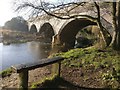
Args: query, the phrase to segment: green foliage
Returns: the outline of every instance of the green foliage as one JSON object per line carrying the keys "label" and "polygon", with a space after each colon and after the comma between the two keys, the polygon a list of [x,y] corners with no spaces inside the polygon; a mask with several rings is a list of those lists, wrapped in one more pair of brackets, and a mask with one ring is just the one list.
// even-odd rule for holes
{"label": "green foliage", "polygon": [[106,82],[106,86],[109,87],[114,88],[118,88],[117,85],[119,86],[119,84],[118,84],[120,80],[120,57],[119,53],[118,53],[115,51],[111,49],[99,50],[98,50],[94,48],[75,48],[77,49],[73,49],[67,52],[62,53],[58,53],[52,56],[61,56],[67,59],[62,62],[64,66],[73,67],[84,67],[84,69],[87,69],[92,66],[95,69],[93,70],[97,70],[104,69],[108,71],[101,72],[101,80],[104,82]]}
{"label": "green foliage", "polygon": [[97,37],[93,34],[91,30],[92,30],[92,27],[86,27],[88,28],[84,28],[77,33],[76,38],[77,44],[76,42],[75,49],[77,47],[84,48],[88,47],[96,43],[97,41]]}
{"label": "green foliage", "polygon": [[106,85],[107,87],[114,88],[120,88],[119,84],[120,82],[119,83],[120,79],[120,73],[116,72],[117,71],[113,68],[114,69],[110,71],[109,69],[106,73],[103,73],[102,77],[103,81]]}
{"label": "green foliage", "polygon": [[94,48],[85,49],[84,47],[84,49],[80,48],[76,48],[78,49],[73,49],[67,52],[61,53],[57,53],[53,55],[51,55],[51,57],[60,56],[61,56],[67,59],[68,60],[66,60],[62,62],[67,63],[67,61],[70,65],[70,63],[74,64],[75,63],[79,63],[78,65],[80,65],[80,63],[83,64],[83,65],[88,64],[93,64],[94,66],[99,68],[100,67],[109,68],[110,66],[114,66],[115,70],[116,68],[119,73],[120,59],[120,58],[119,54],[115,53],[114,51],[104,50],[98,50]]}
{"label": "green foliage", "polygon": [[65,55],[62,55],[63,57],[68,58],[75,58],[73,59],[78,58],[84,56],[85,52],[84,53],[84,49],[73,49],[75,50],[71,50],[63,54]]}
{"label": "green foliage", "polygon": [[8,29],[20,31],[28,32],[28,24],[26,20],[24,20],[24,18],[19,16],[18,17],[14,17],[9,21],[6,22],[4,26],[5,29]]}
{"label": "green foliage", "polygon": [[39,87],[40,84],[45,83],[49,81],[52,81],[58,76],[54,75],[52,76],[43,78],[41,81],[33,83],[31,86],[32,89]]}
{"label": "green foliage", "polygon": [[0,76],[4,77],[9,76],[12,74],[12,70],[13,69],[9,68],[5,70],[1,72],[0,71]]}

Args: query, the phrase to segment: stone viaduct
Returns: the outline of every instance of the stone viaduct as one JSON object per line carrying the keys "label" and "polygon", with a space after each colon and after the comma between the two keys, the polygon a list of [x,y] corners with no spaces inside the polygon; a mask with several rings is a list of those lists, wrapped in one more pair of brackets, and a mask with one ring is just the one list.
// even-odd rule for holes
{"label": "stone viaduct", "polygon": [[[36,31],[42,35],[43,35],[47,38],[52,38],[52,42],[53,46],[55,45],[67,47],[68,49],[74,47],[75,43],[75,41],[76,37],[75,37],[79,30],[81,30],[81,29],[90,25],[97,25],[96,22],[94,22],[84,17],[79,17],[71,19],[60,19],[53,17],[47,16],[45,15],[44,17],[44,15],[40,17],[31,22],[29,20],[29,30],[36,29]],[[109,30],[108,32],[112,35],[111,29],[112,29],[111,23],[107,21],[106,17],[109,17],[107,15],[103,15],[102,19],[101,19],[103,23],[103,26]],[[88,11],[86,14],[90,15]],[[93,14],[94,16],[94,13],[90,14],[92,15]],[[80,13],[78,14],[82,14],[84,13]]]}

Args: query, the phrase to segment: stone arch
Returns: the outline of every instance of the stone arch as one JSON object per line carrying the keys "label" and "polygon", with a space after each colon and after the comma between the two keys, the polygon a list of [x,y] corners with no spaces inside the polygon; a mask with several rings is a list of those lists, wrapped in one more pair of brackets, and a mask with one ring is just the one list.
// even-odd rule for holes
{"label": "stone arch", "polygon": [[55,33],[54,32],[53,28],[51,24],[47,22],[48,23],[45,23],[40,27],[39,34],[43,36],[45,38],[52,40],[52,35],[53,37]]}
{"label": "stone arch", "polygon": [[89,20],[85,18],[78,18],[80,19],[75,19],[65,23],[61,28],[58,33],[59,39],[60,44],[64,45],[65,49],[67,46],[67,48],[71,48],[74,47],[76,38],[76,35],[78,32],[79,31],[83,28],[88,26],[91,25],[97,25],[97,23]]}
{"label": "stone arch", "polygon": [[36,33],[37,31],[36,25],[34,24],[32,24],[30,28],[30,32],[32,33]]}

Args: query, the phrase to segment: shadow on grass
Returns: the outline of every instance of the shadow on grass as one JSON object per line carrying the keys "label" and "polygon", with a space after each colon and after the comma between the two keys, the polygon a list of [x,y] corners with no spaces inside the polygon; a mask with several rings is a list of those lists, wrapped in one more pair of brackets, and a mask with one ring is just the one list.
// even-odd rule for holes
{"label": "shadow on grass", "polygon": [[33,90],[37,90],[46,89],[44,90],[48,89],[52,89],[53,90],[53,89],[66,90],[111,90],[108,88],[100,88],[102,89],[98,88],[100,89],[96,88],[91,88],[81,87],[73,84],[65,80],[64,78],[58,76],[56,77],[52,80],[47,80],[41,84],[36,86],[38,87],[33,89]]}

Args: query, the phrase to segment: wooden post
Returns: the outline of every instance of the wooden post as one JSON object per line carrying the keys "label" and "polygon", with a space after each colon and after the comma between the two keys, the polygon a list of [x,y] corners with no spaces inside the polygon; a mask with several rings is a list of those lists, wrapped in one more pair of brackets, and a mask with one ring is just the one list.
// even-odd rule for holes
{"label": "wooden post", "polygon": [[39,67],[43,67],[48,65],[53,64],[52,67],[52,74],[55,75],[55,74],[59,76],[60,76],[61,66],[61,61],[65,59],[62,57],[54,57],[56,58],[53,58],[49,59],[51,58],[41,60],[37,62],[28,63],[26,64],[22,64],[10,67],[14,70],[12,71],[14,71],[18,73],[19,73],[20,84],[19,88],[22,90],[28,90],[28,70],[31,70]]}
{"label": "wooden post", "polygon": [[59,62],[58,65],[58,74],[59,78],[60,76],[61,72],[60,74],[61,68],[61,62]]}
{"label": "wooden post", "polygon": [[19,73],[20,84],[19,88],[21,89],[19,90],[28,90],[28,70],[23,70],[23,71]]}
{"label": "wooden post", "polygon": [[59,62],[52,65],[52,74],[55,75],[60,76],[61,66],[61,62]]}

